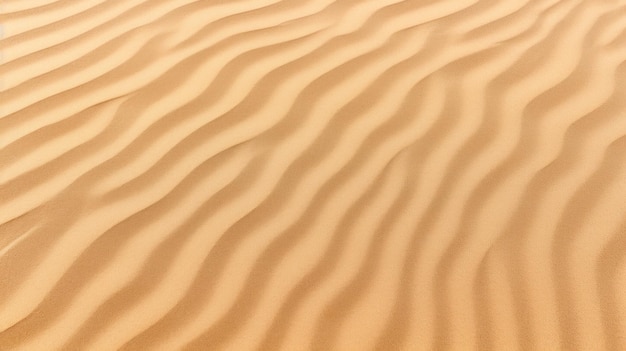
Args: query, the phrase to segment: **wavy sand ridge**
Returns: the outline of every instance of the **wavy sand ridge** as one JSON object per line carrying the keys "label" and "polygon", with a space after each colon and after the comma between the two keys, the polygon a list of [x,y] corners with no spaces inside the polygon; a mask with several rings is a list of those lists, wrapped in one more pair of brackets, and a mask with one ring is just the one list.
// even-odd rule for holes
{"label": "wavy sand ridge", "polygon": [[163,0],[85,1],[5,0],[1,2],[0,231],[0,350],[626,350],[626,197],[626,5],[617,1],[579,0],[440,0],[247,0],[225,1]]}

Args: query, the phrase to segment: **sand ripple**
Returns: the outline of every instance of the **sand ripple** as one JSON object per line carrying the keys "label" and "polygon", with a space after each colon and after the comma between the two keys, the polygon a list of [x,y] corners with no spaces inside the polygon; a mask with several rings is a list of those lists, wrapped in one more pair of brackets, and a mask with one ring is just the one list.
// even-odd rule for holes
{"label": "sand ripple", "polygon": [[245,0],[223,1],[171,0],[5,0],[0,3],[0,350],[626,350],[626,127],[626,6],[620,1],[562,0],[427,0]]}

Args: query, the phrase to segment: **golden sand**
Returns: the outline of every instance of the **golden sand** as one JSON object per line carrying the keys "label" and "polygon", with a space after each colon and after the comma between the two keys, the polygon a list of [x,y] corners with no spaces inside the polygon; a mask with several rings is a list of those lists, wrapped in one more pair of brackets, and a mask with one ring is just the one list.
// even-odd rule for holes
{"label": "golden sand", "polygon": [[626,5],[625,1],[587,0],[0,0],[1,31],[0,98],[0,350],[327,350],[350,351],[373,350],[626,350]]}

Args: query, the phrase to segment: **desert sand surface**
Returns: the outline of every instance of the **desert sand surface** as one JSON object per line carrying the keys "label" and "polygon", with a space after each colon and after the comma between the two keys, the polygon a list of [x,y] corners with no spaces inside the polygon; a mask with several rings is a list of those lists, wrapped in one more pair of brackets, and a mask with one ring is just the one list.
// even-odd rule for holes
{"label": "desert sand surface", "polygon": [[315,351],[407,350],[626,350],[626,1],[595,0],[0,0],[0,350],[257,350]]}

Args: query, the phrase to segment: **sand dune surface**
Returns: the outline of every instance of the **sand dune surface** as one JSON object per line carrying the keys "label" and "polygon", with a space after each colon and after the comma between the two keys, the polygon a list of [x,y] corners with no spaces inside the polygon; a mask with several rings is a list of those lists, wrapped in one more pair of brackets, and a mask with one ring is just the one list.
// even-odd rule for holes
{"label": "sand dune surface", "polygon": [[583,0],[0,0],[0,350],[391,350],[626,350],[626,5],[625,1]]}

